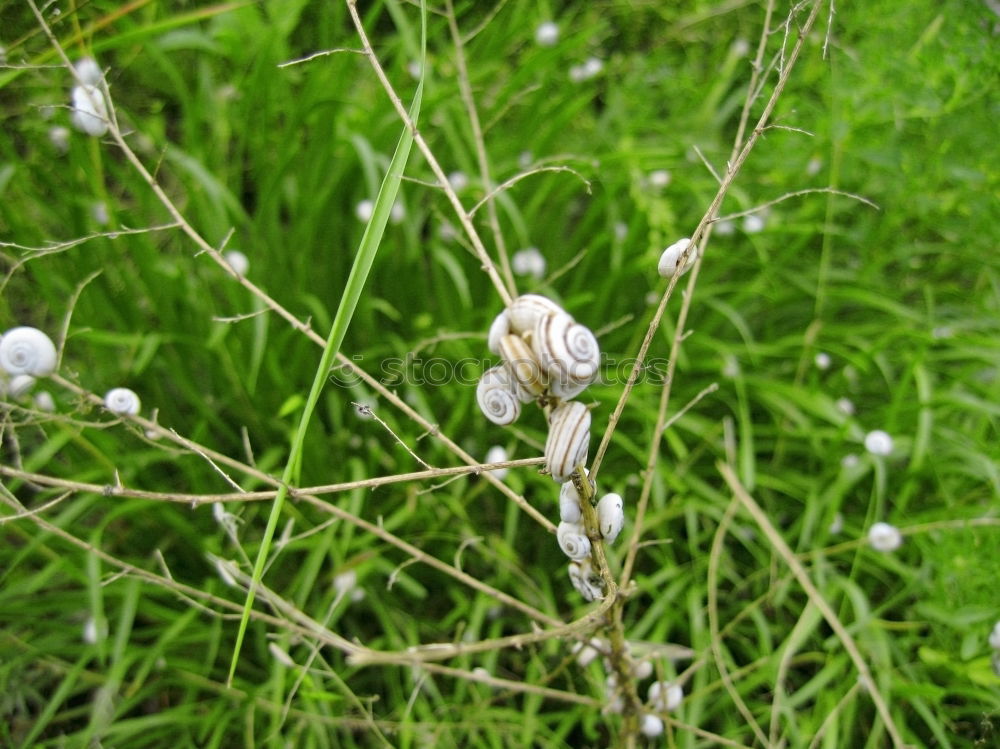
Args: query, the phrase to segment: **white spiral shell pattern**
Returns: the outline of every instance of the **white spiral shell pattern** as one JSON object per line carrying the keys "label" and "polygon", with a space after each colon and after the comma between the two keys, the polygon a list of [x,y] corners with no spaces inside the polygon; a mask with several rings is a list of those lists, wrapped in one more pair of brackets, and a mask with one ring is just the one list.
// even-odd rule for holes
{"label": "white spiral shell pattern", "polygon": [[511,375],[504,365],[499,365],[484,372],[477,386],[477,402],[481,410],[488,419],[497,425],[507,425],[513,423],[520,415],[521,405],[516,386],[511,380]]}
{"label": "white spiral shell pattern", "polygon": [[577,523],[560,522],[557,528],[557,540],[564,554],[572,560],[578,561],[588,558],[591,553],[591,543],[583,526]]}
{"label": "white spiral shell pattern", "polygon": [[598,520],[598,527],[604,539],[609,543],[613,542],[623,529],[624,521],[623,500],[621,496],[615,493],[608,493],[599,500],[596,509]]}
{"label": "white spiral shell pattern", "polygon": [[127,415],[135,415],[139,413],[141,407],[141,403],[137,394],[130,389],[121,387],[111,389],[107,392],[104,398],[104,406],[110,411],[118,414]]}
{"label": "white spiral shell pattern", "polygon": [[586,461],[589,447],[591,417],[587,407],[577,401],[563,402],[552,411],[550,419],[550,428],[544,451],[547,467],[553,479],[560,483],[567,482],[577,465]]}
{"label": "white spiral shell pattern", "polygon": [[538,359],[544,369],[548,372],[551,382],[558,383],[560,387],[571,387],[581,384],[588,384],[594,380],[597,374],[600,362],[600,350],[593,333],[585,326],[575,322],[568,313],[560,313],[543,317],[537,322],[532,340],[532,344]]}
{"label": "white spiral shell pattern", "polygon": [[509,370],[523,390],[530,394],[529,398],[541,395],[546,389],[547,379],[541,366],[532,350],[522,338],[516,335],[504,335],[499,342],[500,354],[503,358]]}
{"label": "white spiral shell pattern", "polygon": [[546,297],[536,294],[527,294],[516,298],[512,303],[508,311],[511,330],[517,334],[532,333],[539,319],[551,315],[561,313],[565,314],[561,307]]}
{"label": "white spiral shell pattern", "polygon": [[488,348],[492,354],[500,355],[500,339],[510,333],[510,322],[507,310],[505,309],[495,318],[488,332]]}
{"label": "white spiral shell pattern", "polygon": [[51,339],[43,332],[33,327],[21,326],[7,331],[0,340],[0,365],[9,375],[27,374],[36,377],[42,377],[54,373],[57,361],[57,351]]}

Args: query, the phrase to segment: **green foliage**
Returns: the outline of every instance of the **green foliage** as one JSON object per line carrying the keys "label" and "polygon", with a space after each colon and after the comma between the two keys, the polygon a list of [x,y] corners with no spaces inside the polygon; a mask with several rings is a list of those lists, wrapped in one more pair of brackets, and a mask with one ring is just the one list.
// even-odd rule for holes
{"label": "green foliage", "polygon": [[[657,678],[687,678],[679,721],[747,745],[756,739],[732,694],[737,694],[767,737],[806,746],[885,746],[889,739],[843,648],[750,517],[737,511],[716,555],[720,655],[732,681],[728,690],[713,651],[708,603],[713,543],[732,500],[715,465],[729,459],[859,644],[906,740],[916,745],[990,745],[1000,728],[1000,687],[985,639],[999,616],[996,511],[1000,490],[1000,267],[996,260],[996,21],[987,5],[879,1],[835,9],[832,30],[814,29],[774,114],[780,128],[766,131],[720,210],[737,213],[801,190],[830,188],[867,197],[878,209],[832,191],[801,194],[771,205],[761,232],[714,230],[701,267],[672,388],[671,415],[713,382],[719,384],[665,432],[625,619],[630,642],[692,647],[694,659],[656,658]],[[118,385],[134,388],[160,425],[272,477],[297,466],[301,487],[421,470],[399,439],[433,467],[460,464],[444,444],[344,370],[332,370],[295,460],[289,451],[322,350],[274,314],[174,227],[170,215],[116,146],[71,132],[65,154],[49,137],[53,126],[68,126],[70,77],[26,5],[11,6],[0,29],[9,67],[0,68],[0,258],[8,274],[0,296],[0,330],[26,323],[61,337],[63,385],[39,382],[56,400],[54,416],[12,399],[3,400],[3,515],[21,503],[37,515],[0,522],[0,744],[142,746],[605,746],[619,739],[619,720],[596,707],[506,690],[414,667],[358,665],[290,629],[251,620],[230,690],[224,686],[245,591],[225,585],[209,555],[252,569],[268,518],[264,502],[227,503],[232,536],[205,506],[115,496],[114,485],[196,496],[224,492],[273,488],[258,475],[118,423],[71,387],[100,395]],[[549,261],[545,279],[518,278],[518,291],[549,294],[599,334],[602,350],[619,362],[635,355],[664,284],[654,271],[662,247],[692,232],[718,187],[699,154],[722,173],[732,148],[764,8],[698,0],[681,3],[544,3],[456,4],[465,51],[494,181],[514,178],[529,164],[572,167],[530,175],[497,196],[500,227],[510,251],[536,245]],[[44,12],[71,59],[92,53],[104,69],[127,141],[194,228],[213,245],[246,253],[249,279],[316,332],[331,329],[366,228],[355,206],[378,195],[402,125],[359,47],[345,4],[280,0],[206,5],[93,1]],[[474,457],[501,443],[514,459],[537,456],[546,431],[536,410],[505,433],[478,413],[473,382],[437,381],[435,366],[485,358],[485,331],[502,305],[474,253],[441,229],[459,224],[424,157],[413,152],[399,190],[406,217],[386,227],[341,350]],[[290,498],[277,518],[263,583],[331,631],[381,651],[531,632],[531,619],[311,503]],[[328,501],[551,616],[570,621],[589,609],[569,588],[563,556],[549,534],[477,475],[343,491]],[[458,194],[467,209],[484,196],[473,135],[457,84],[455,49],[445,16],[430,12],[419,130],[446,172],[464,171],[472,183]],[[446,665],[605,701],[604,670],[577,667],[566,640],[452,658]],[[632,394],[601,470],[601,490],[622,493],[632,522],[661,392],[650,380]],[[420,56],[420,14],[413,4],[387,0],[358,8],[380,60],[404,103],[419,90],[407,67]],[[521,467],[505,482],[551,519],[557,514],[552,479]],[[588,389],[597,438],[621,393],[621,375]],[[908,530],[899,552],[876,553],[863,540],[879,519]],[[678,292],[649,353],[665,362],[682,298]],[[873,428],[891,433],[897,445],[888,459],[865,455],[862,438]],[[567,71],[594,54],[606,62],[599,77],[572,83]],[[169,577],[214,601],[122,571],[119,562]],[[533,29],[552,14],[561,27],[557,46],[537,46]],[[23,471],[97,486],[72,492],[26,480]],[[667,726],[673,746],[704,745],[690,728]],[[354,571],[363,599],[337,594],[335,579]],[[782,32],[769,36],[765,64],[780,55]],[[475,222],[495,258],[485,208]],[[671,183],[654,190],[647,175],[668,169]],[[359,417],[355,402],[370,403],[382,423]],[[614,570],[626,556],[623,542],[609,550]],[[316,51],[348,49],[280,68]],[[275,659],[272,643],[298,665]]]}

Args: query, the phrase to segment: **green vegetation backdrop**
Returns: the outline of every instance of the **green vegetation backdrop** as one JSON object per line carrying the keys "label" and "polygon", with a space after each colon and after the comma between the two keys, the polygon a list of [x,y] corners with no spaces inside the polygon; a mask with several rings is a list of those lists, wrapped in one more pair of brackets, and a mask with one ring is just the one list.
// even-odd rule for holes
{"label": "green vegetation backdrop", "polygon": [[[880,0],[865,3],[557,1],[447,2],[428,6],[426,62],[421,66],[421,7],[398,0],[357,5],[373,51],[406,108],[423,82],[419,130],[466,210],[493,195],[472,219],[492,260],[535,246],[547,262],[542,274],[516,276],[518,291],[548,294],[597,333],[608,365],[582,399],[594,409],[593,456],[668,283],[655,272],[661,250],[695,231],[726,173],[749,94],[748,138],[783,73],[791,71],[770,118],[719,209],[698,270],[678,281],[600,469],[599,488],[625,497],[626,533],[607,549],[612,576],[634,552],[631,581],[608,626],[571,587],[556,539],[515,498],[557,523],[557,486],[533,464],[511,468],[504,493],[477,473],[357,487],[283,504],[231,686],[226,685],[248,584],[283,470],[297,488],[464,465],[440,434],[481,462],[494,444],[514,459],[539,457],[547,430],[543,412],[530,407],[513,428],[491,425],[476,408],[475,381],[489,361],[485,332],[503,304],[424,153],[412,147],[397,201],[339,350],[421,416],[421,424],[342,366],[329,373],[296,460],[289,453],[317,368],[326,339],[367,228],[358,204],[375,198],[405,128],[368,59],[344,1],[293,0],[218,3],[82,0],[43,4],[6,0],[0,6],[0,264],[0,331],[26,324],[46,331],[61,349],[58,374],[0,402],[0,744],[7,746],[595,747],[612,745],[845,747],[994,745],[1000,738],[1000,680],[987,637],[1000,616],[1000,284],[997,219],[998,22],[995,3]],[[92,55],[103,69],[123,139],[188,225],[186,233],[116,141],[72,130],[69,92],[75,83],[45,27],[72,61]],[[608,686],[601,657],[581,667],[579,645],[593,637],[621,638],[654,671]],[[638,706],[655,680],[682,683],[685,696],[656,738],[644,737]],[[246,254],[246,278],[288,312],[292,324],[214,260],[214,247]],[[114,417],[98,399],[118,385],[142,397],[141,420]],[[891,553],[871,549],[866,533],[879,520],[901,528],[903,545]],[[407,647],[465,642],[442,660],[407,661]],[[868,454],[863,437],[878,428],[894,438],[890,456]],[[653,443],[665,374],[672,373],[662,443]],[[363,664],[344,655],[354,646],[390,653],[385,664]],[[212,504],[212,495],[270,490],[267,499]],[[550,19],[559,27],[555,44],[536,42],[536,28]],[[556,622],[578,622],[562,636],[529,637]],[[649,495],[640,538],[631,539],[640,497]],[[789,56],[815,9],[797,61]],[[853,646],[874,679],[860,681]]]}

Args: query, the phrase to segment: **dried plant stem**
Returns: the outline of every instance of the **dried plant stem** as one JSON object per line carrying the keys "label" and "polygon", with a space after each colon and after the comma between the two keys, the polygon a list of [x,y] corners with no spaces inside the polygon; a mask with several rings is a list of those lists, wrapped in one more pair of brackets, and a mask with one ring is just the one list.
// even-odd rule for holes
{"label": "dried plant stem", "polygon": [[874,704],[896,748],[906,746],[884,699],[879,691],[870,669],[854,639],[812,581],[807,572],[779,532],[773,526],[765,513],[742,485],[731,466],[720,462],[718,469],[732,492],[759,526],[771,545],[788,566],[811,601],[819,610],[839,639],[858,670],[861,682]]}
{"label": "dried plant stem", "polygon": [[[98,484],[71,480],[25,471],[9,466],[0,465],[0,475],[42,486],[65,489],[74,492],[95,493],[110,497],[132,498],[185,504],[193,507],[217,503],[243,503],[273,500],[277,490],[219,493],[199,493],[163,492],[128,488],[120,485]],[[289,496],[293,498],[306,494],[318,496],[402,483],[427,480],[447,476],[478,475],[482,472],[513,468],[538,466],[544,462],[544,457],[539,457],[470,466],[463,466],[392,475],[341,483],[289,489]],[[0,524],[17,519],[17,515],[0,519]],[[36,508],[32,513],[38,512],[42,508]]]}
{"label": "dried plant stem", "polygon": [[[477,109],[470,82],[466,61],[464,43],[458,27],[452,0],[446,0],[446,14],[455,49],[456,72],[461,96],[468,116],[476,152],[481,179],[487,195],[484,199],[486,203],[488,220],[500,262],[502,273],[511,297],[517,297],[517,291],[511,268],[506,246],[501,229],[495,201],[491,199],[494,188],[489,162]],[[474,210],[469,212],[470,219]]]}
{"label": "dried plant stem", "polygon": [[[531,618],[551,626],[560,626],[563,622],[493,587],[404,541],[394,534],[347,511],[314,496],[292,490],[291,494],[301,500],[313,504],[328,514],[353,524],[403,551],[415,560],[433,567],[463,583],[492,597],[504,604],[521,611]],[[207,456],[213,460],[249,474],[268,484],[277,485],[278,481],[264,472],[202,446],[171,431],[138,416],[129,416],[129,420],[147,429],[154,429],[191,452]],[[102,403],[101,399],[57,375],[53,375],[52,379],[95,404]],[[99,491],[104,493],[116,491],[116,487],[100,486]]]}
{"label": "dried plant stem", "polygon": [[426,141],[417,129],[410,116],[384,71],[371,45],[357,11],[356,0],[345,0],[348,9],[366,55],[372,68],[403,123],[411,130],[414,140],[427,162],[452,205],[461,224],[472,244],[475,252],[505,306],[510,306],[512,297],[501,278],[468,214],[448,180],[446,175]]}
{"label": "dried plant stem", "polygon": [[712,221],[732,220],[753,214],[792,198],[810,194],[818,193],[843,196],[862,203],[876,210],[881,210],[879,205],[861,195],[829,187],[822,188],[807,188],[786,193],[774,199],[758,205],[746,210],[718,217]]}
{"label": "dried plant stem", "polygon": [[576,621],[551,627],[551,629],[513,635],[467,643],[432,643],[413,647],[400,651],[378,651],[368,650],[352,655],[349,661],[352,665],[369,665],[381,663],[401,664],[445,660],[465,655],[507,648],[519,649],[529,644],[570,637],[589,635],[602,620],[612,604],[614,599],[608,596],[601,605]]}

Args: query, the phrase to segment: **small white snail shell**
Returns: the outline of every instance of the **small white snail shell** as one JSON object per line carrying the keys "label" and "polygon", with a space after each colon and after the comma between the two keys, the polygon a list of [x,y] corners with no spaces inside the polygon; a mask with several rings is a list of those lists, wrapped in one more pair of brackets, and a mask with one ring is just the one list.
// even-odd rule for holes
{"label": "small white snail shell", "polygon": [[19,398],[24,395],[32,388],[36,381],[36,378],[27,374],[13,376],[7,386],[8,394],[14,398]]}
{"label": "small white snail shell", "polygon": [[678,684],[670,682],[660,681],[656,681],[650,685],[647,695],[647,700],[651,708],[659,712],[665,712],[674,710],[679,707],[683,699],[683,688]]}
{"label": "small white snail shell", "polygon": [[513,423],[520,415],[521,403],[517,393],[516,386],[511,380],[511,374],[504,365],[499,365],[488,370],[484,373],[477,386],[477,402],[484,415],[492,422],[499,425],[507,425]]}
{"label": "small white snail shell", "polygon": [[664,723],[662,719],[652,713],[643,714],[640,728],[640,732],[647,737],[651,738],[655,738],[661,735],[664,730]]}
{"label": "small white snail shell", "polygon": [[587,602],[604,599],[604,593],[601,579],[594,572],[589,559],[585,559],[581,561],[570,561],[568,571],[571,582],[575,588]]}
{"label": "small white snail shell", "polygon": [[500,355],[500,339],[510,333],[510,322],[507,310],[505,309],[495,318],[489,330],[488,337],[488,348],[494,354]]}
{"label": "small white snail shell", "polygon": [[620,533],[624,525],[623,498],[615,493],[608,493],[599,500],[596,509],[598,520],[598,527],[605,540],[609,543],[613,542]]}
{"label": "small white snail shell", "polygon": [[572,481],[567,481],[562,484],[559,497],[560,521],[571,523],[581,523],[582,514],[580,500],[576,487]]}
{"label": "small white snail shell", "polygon": [[[661,255],[658,264],[658,275],[668,279],[676,273],[679,260],[691,244],[690,238],[683,238],[666,248]],[[680,273],[684,273],[692,267],[698,256],[698,248],[694,247],[688,254]]]}
{"label": "small white snail shell", "polygon": [[30,327],[16,327],[6,332],[0,340],[0,366],[10,375],[28,374],[38,378],[54,373],[57,361],[57,352],[52,340],[40,330]]}
{"label": "small white snail shell", "polygon": [[580,402],[570,401],[561,404],[551,411],[550,428],[544,451],[547,467],[553,479],[560,483],[567,481],[577,466],[586,461],[589,447],[589,432],[591,421],[589,410]]}
{"label": "small white snail shell", "polygon": [[108,391],[104,398],[104,405],[110,412],[126,415],[134,415],[139,413],[141,407],[141,403],[137,394],[133,391],[127,388],[119,387]]}
{"label": "small white snail shell", "polygon": [[508,311],[511,329],[515,333],[521,334],[533,332],[540,317],[563,312],[560,306],[546,297],[536,294],[527,294],[514,299]]}
{"label": "small white snail shell", "polygon": [[514,375],[517,382],[525,391],[533,396],[541,395],[546,390],[547,380],[541,367],[532,350],[522,338],[516,335],[506,335],[501,337],[499,344],[500,352],[508,368]]}
{"label": "small white snail shell", "polygon": [[108,117],[107,104],[101,91],[97,86],[89,84],[75,86],[72,90],[72,110],[71,119],[72,123],[78,130],[95,137],[103,136],[108,131]]}
{"label": "small white snail shell", "polygon": [[245,277],[249,269],[249,260],[246,254],[238,250],[231,250],[224,253],[223,257],[237,276]]}
{"label": "small white snail shell", "polygon": [[77,77],[82,83],[94,86],[98,85],[102,77],[102,72],[97,62],[92,57],[82,57],[76,61],[73,65]]}
{"label": "small white snail shell", "polygon": [[540,318],[535,327],[532,344],[539,361],[547,372],[552,383],[558,383],[560,387],[571,388],[580,384],[589,384],[596,377],[600,361],[600,350],[593,333],[585,326],[575,322],[568,313],[559,313]]}
{"label": "small white snail shell", "polygon": [[591,550],[591,543],[582,524],[575,523],[560,522],[557,528],[557,539],[560,547],[565,555],[575,561],[583,560],[590,556]]}

